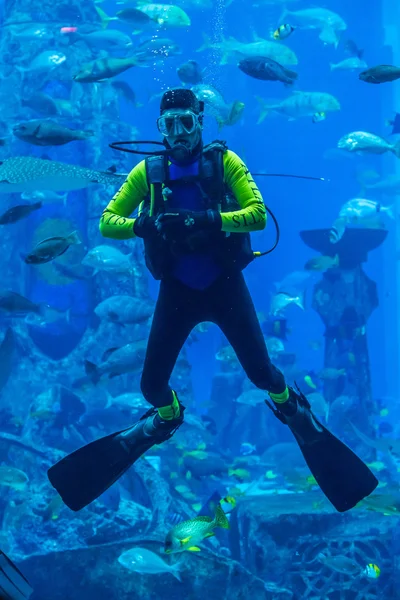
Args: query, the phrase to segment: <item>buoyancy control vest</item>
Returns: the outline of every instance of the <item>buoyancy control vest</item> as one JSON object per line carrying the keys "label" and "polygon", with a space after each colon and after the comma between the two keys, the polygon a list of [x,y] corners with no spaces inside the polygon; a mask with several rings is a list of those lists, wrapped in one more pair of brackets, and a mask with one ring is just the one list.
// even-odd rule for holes
{"label": "buoyancy control vest", "polygon": [[[178,178],[171,179],[167,155],[150,156],[145,159],[147,182],[151,191],[140,207],[140,211],[155,216],[169,210],[169,200],[173,191],[168,186],[194,184],[198,186],[202,197],[204,210],[212,209],[221,212],[227,212],[241,209],[233,195],[229,193],[224,181],[224,169],[223,156],[228,148],[225,142],[216,140],[204,147],[198,161],[197,175],[184,175]],[[189,234],[184,239],[171,242],[158,235],[153,236],[144,240],[146,266],[157,280],[166,278],[171,272],[175,259],[182,254],[206,252],[211,255],[223,273],[242,271],[255,258],[251,246],[250,233],[227,233],[222,231],[217,233],[201,232]]]}

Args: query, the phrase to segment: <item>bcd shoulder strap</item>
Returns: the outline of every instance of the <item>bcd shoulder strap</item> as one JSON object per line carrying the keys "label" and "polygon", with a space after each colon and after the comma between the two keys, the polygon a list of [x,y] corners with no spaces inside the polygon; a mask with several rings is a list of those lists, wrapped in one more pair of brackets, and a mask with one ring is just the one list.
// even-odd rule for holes
{"label": "bcd shoulder strap", "polygon": [[205,194],[209,198],[211,205],[219,205],[223,207],[225,202],[225,193],[224,170],[223,156],[228,148],[225,141],[216,140],[204,147],[200,168],[200,184]]}
{"label": "bcd shoulder strap", "polygon": [[[154,188],[153,209],[154,214],[157,214],[163,207],[162,185],[166,181],[168,174],[168,161],[166,155],[156,155],[152,156],[146,157],[145,162],[147,182],[151,191],[151,185]],[[146,200],[145,204],[150,204],[151,200],[151,192],[149,196]]]}
{"label": "bcd shoulder strap", "polygon": [[[225,190],[224,175],[223,156],[228,147],[224,141],[216,140],[204,147],[202,155],[199,163],[199,175],[185,179],[182,183],[186,181],[193,181],[197,182],[202,192],[204,197],[208,199],[209,206],[217,209],[217,205],[224,207],[225,203]],[[163,210],[164,205],[164,201],[162,193],[162,187],[164,183],[169,182],[169,176],[168,159],[166,155],[156,155],[145,158],[146,174],[148,185],[154,187],[154,204],[153,209],[155,213]],[[150,201],[150,195],[146,202],[147,205]]]}

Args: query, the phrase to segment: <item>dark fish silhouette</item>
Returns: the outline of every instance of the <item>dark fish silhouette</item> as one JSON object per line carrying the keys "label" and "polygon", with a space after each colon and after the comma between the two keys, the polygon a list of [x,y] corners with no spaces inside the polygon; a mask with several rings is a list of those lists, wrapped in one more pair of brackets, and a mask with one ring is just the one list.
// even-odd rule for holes
{"label": "dark fish silhouette", "polygon": [[255,56],[253,57],[249,57],[241,60],[238,65],[241,71],[254,78],[267,81],[280,81],[285,84],[292,85],[299,75],[295,72],[290,70],[281,65],[277,62],[269,58],[260,56]]}

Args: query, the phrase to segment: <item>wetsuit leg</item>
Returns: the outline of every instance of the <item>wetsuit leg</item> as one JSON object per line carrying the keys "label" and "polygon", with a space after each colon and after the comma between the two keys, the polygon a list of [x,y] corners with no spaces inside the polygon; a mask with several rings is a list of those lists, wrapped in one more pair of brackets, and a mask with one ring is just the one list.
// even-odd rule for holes
{"label": "wetsuit leg", "polygon": [[173,397],[168,383],[180,352],[191,331],[202,319],[202,303],[198,301],[200,292],[191,289],[176,280],[169,280],[161,282],[148,342],[141,381],[141,390],[146,400],[157,408],[164,407],[171,404]]}
{"label": "wetsuit leg", "polygon": [[233,348],[245,372],[254,385],[261,389],[277,394],[282,394],[286,388],[285,380],[281,371],[273,365],[270,359],[262,331],[256,313],[253,302],[242,273],[227,277],[223,277],[210,286],[209,292],[213,294],[212,306],[214,322],[219,326]]}

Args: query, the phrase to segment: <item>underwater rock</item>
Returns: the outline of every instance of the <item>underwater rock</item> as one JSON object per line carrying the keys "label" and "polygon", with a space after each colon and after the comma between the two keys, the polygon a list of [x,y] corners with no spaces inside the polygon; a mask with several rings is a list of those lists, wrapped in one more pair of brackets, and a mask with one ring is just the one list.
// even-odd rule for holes
{"label": "underwater rock", "polygon": [[208,597],[223,600],[243,600],[247,598],[270,600],[277,597],[274,593],[266,591],[263,581],[252,574],[237,562],[207,551],[192,554],[187,552],[182,558],[181,583],[168,574],[144,575],[130,572],[117,562],[119,556],[136,545],[147,548],[153,552],[160,553],[160,544],[143,542],[131,544],[121,542],[104,546],[96,546],[72,551],[58,552],[44,556],[36,555],[19,562],[19,566],[34,586],[36,594],[31,600],[65,600],[70,598],[76,600],[86,600],[91,597],[100,600],[157,600],[164,597],[170,600],[197,600],[204,597],[205,591]]}

